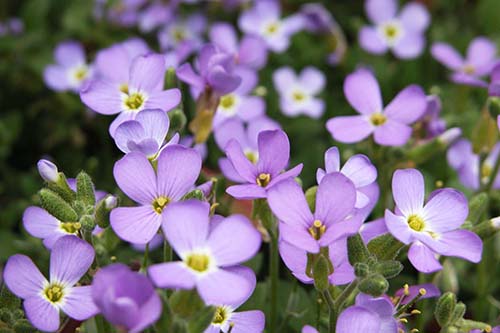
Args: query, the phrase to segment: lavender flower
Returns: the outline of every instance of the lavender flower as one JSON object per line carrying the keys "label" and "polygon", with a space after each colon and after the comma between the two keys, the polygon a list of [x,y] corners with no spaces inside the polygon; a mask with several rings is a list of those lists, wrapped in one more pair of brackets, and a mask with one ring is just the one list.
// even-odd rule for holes
{"label": "lavender flower", "polygon": [[[333,271],[329,278],[329,282],[334,285],[343,285],[349,283],[354,280],[355,276],[353,267],[349,264],[347,253],[347,238],[342,238],[335,241],[328,246],[329,252],[329,258],[333,266]],[[312,272],[306,272],[308,259],[307,252],[283,240],[279,244],[279,250],[281,257],[286,265],[297,279],[304,283],[309,284],[313,284]]]}
{"label": "lavender flower", "polygon": [[83,89],[80,94],[82,101],[90,108],[99,113],[108,115],[120,113],[110,126],[110,133],[112,137],[118,125],[125,121],[134,119],[139,112],[145,109],[160,109],[166,112],[170,110],[179,104],[181,98],[179,89],[174,89],[162,90],[165,70],[165,61],[163,55],[152,54],[142,56],[138,56],[131,63],[129,75],[129,81],[125,84],[103,79],[97,79],[90,82],[88,86]]}
{"label": "lavender flower", "polygon": [[280,130],[274,130],[270,131],[263,131],[258,134],[258,160],[255,165],[250,161],[237,140],[233,139],[229,141],[225,148],[225,152],[229,160],[236,171],[244,181],[243,184],[230,186],[225,192],[236,198],[244,200],[262,198],[266,197],[269,189],[279,182],[286,179],[295,177],[302,171],[302,164],[282,173],[283,169],[287,166],[290,153],[290,145],[286,133]]}
{"label": "lavender flower", "polygon": [[221,51],[215,46],[211,44],[206,44],[200,51],[197,64],[199,74],[196,74],[189,63],[181,65],[177,70],[177,75],[180,80],[188,84],[198,92],[204,91],[207,87],[220,96],[230,93],[236,89],[241,84],[241,78],[233,72],[234,64],[234,60],[231,55]]}
{"label": "lavender flower", "polygon": [[416,58],[423,52],[425,45],[425,32],[430,22],[430,17],[428,11],[423,5],[416,2],[411,2],[404,6],[399,14],[397,13],[398,7],[397,0],[365,0],[365,10],[373,26],[364,26],[359,33],[359,42],[362,48],[371,53],[376,54],[383,54],[390,50],[399,58],[406,59]]}
{"label": "lavender flower", "polygon": [[[169,118],[164,111],[156,109],[157,110],[144,110],[138,114],[134,120],[129,120],[122,123],[118,126],[115,132],[115,142],[119,149],[126,154],[133,151],[140,152],[150,159],[154,159],[157,155],[162,147],[169,128]],[[180,138],[176,135],[169,144],[176,144]]]}
{"label": "lavender flower", "polygon": [[356,191],[352,181],[340,173],[331,173],[324,177],[318,187],[317,191],[315,209],[313,214],[309,208],[305,196],[300,187],[293,179],[284,180],[272,187],[268,192],[268,202],[271,209],[280,221],[279,226],[281,239],[301,249],[311,253],[318,253],[321,247],[330,246],[334,241],[357,232],[362,222],[354,213],[354,207],[356,200]]}
{"label": "lavender flower", "polygon": [[112,210],[110,216],[110,224],[117,235],[124,240],[132,243],[143,244],[148,243],[158,231],[164,217],[164,210],[172,201],[177,201],[191,189],[192,189],[201,169],[201,158],[195,150],[178,145],[171,145],[163,149],[157,160],[156,173],[148,159],[143,154],[136,152],[129,153],[116,163],[113,171],[116,182],[122,191],[133,200],[141,204],[136,207],[119,207]]}
{"label": "lavender flower", "polygon": [[373,133],[375,142],[381,145],[392,146],[400,146],[405,144],[409,139],[412,133],[412,129],[409,125],[421,117],[425,110],[427,105],[425,93],[418,85],[411,85],[402,90],[384,109],[378,82],[371,72],[365,69],[359,69],[347,77],[344,83],[344,93],[349,103],[360,115],[356,116],[341,116],[330,119],[327,123],[327,128],[335,140],[346,143],[352,143],[361,141]]}
{"label": "lavender flower", "polygon": [[92,67],[86,63],[85,57],[85,53],[81,44],[73,41],[66,41],[61,43],[55,48],[54,55],[56,63],[47,66],[43,72],[44,80],[48,87],[56,91],[70,91],[78,92],[92,76]]}
{"label": "lavender flower", "polygon": [[323,101],[316,97],[324,88],[326,82],[324,74],[314,67],[307,67],[302,70],[298,77],[290,67],[284,67],[277,70],[273,73],[273,79],[274,85],[280,96],[280,107],[282,112],[288,116],[296,116],[300,114],[304,114],[316,119],[322,116],[325,106]]}
{"label": "lavender flower", "polygon": [[268,48],[274,52],[281,53],[285,51],[289,45],[289,40],[291,36],[303,28],[303,19],[301,15],[290,16],[285,19],[281,18],[281,9],[278,1],[272,0],[267,1],[259,1],[255,2],[254,7],[242,14],[238,22],[240,29],[247,34],[259,36],[264,40]]}
{"label": "lavender flower", "polygon": [[490,83],[488,87],[488,94],[491,96],[495,96],[500,97],[500,64],[498,64],[492,69],[490,77]]}
{"label": "lavender flower", "polygon": [[168,3],[163,3],[158,1],[151,4],[142,11],[139,15],[138,21],[139,25],[139,29],[143,32],[150,32],[162,25],[165,22],[171,22],[175,16],[175,12],[177,5],[177,1],[172,1]]}
{"label": "lavender flower", "polygon": [[368,186],[369,186],[375,182],[377,178],[377,171],[375,167],[365,155],[359,154],[354,155],[348,159],[342,168],[340,166],[340,155],[337,147],[332,147],[325,152],[325,170],[319,168],[316,175],[318,184],[319,184],[325,175],[334,172],[340,172],[349,178],[353,183],[356,188],[356,201],[355,208],[363,208],[370,202],[370,198],[362,191]]}
{"label": "lavender flower", "polygon": [[424,203],[425,188],[423,175],[417,170],[413,169],[396,170],[393,177],[392,184],[393,195],[396,205],[395,214],[386,209],[385,216],[385,221],[388,229],[393,236],[405,244],[411,245],[408,253],[408,257],[413,266],[421,272],[428,273],[439,270],[443,267],[436,258],[436,254],[448,256],[459,257],[475,263],[481,261],[482,251],[482,241],[476,234],[470,231],[460,229],[468,214],[468,205],[466,197],[460,192],[450,188],[437,190],[431,193],[428,201]]}
{"label": "lavender flower", "polygon": [[140,8],[146,3],[146,0],[119,0],[112,3],[107,14],[109,21],[121,26],[127,27],[131,27],[137,24],[139,17]]}
{"label": "lavender flower", "polygon": [[249,311],[235,312],[250,296],[255,289],[256,281],[255,275],[251,269],[241,266],[235,268],[235,272],[239,275],[247,279],[252,286],[249,294],[238,303],[228,304],[210,304],[216,306],[216,312],[213,320],[209,327],[203,333],[220,333],[221,331],[225,333],[230,332],[243,332],[262,333],[265,325],[265,317],[262,311],[255,310],[253,311]]}
{"label": "lavender flower", "polygon": [[51,332],[56,331],[60,326],[59,312],[62,311],[72,318],[83,321],[99,313],[92,300],[90,286],[74,286],[88,270],[94,259],[94,250],[88,243],[75,237],[66,236],[57,241],[52,250],[50,258],[50,277],[49,281],[42,275],[31,259],[24,255],[17,254],[9,258],[6,264],[3,275],[5,283],[12,293],[22,299],[27,319],[39,330]]}
{"label": "lavender flower", "polygon": [[212,224],[209,220],[209,204],[196,200],[189,200],[169,205],[165,210],[162,229],[166,238],[182,261],[157,264],[149,267],[149,275],[155,285],[161,288],[188,289],[196,288],[202,299],[208,304],[238,304],[248,298],[248,294],[252,292],[254,285],[241,271],[241,267],[237,265],[253,257],[259,249],[261,241],[261,236],[248,220],[240,215],[234,215]]}
{"label": "lavender flower", "polygon": [[155,322],[160,317],[162,308],[161,299],[156,293],[151,282],[146,276],[132,271],[126,266],[122,264],[113,264],[99,270],[94,277],[91,289],[93,301],[107,321],[118,327],[126,329],[127,332],[134,333],[143,331],[146,327]]}
{"label": "lavender flower", "polygon": [[487,83],[481,78],[489,74],[497,62],[496,56],[497,52],[496,46],[492,41],[485,37],[476,37],[469,45],[465,59],[454,49],[450,45],[443,43],[434,43],[431,49],[433,57],[454,72],[451,76],[451,80],[456,83],[474,86],[487,87]]}
{"label": "lavender flower", "polygon": [[202,35],[206,28],[207,23],[204,15],[200,13],[195,13],[186,18],[178,16],[173,20],[166,24],[164,28],[158,33],[158,38],[160,45],[163,50],[179,49],[180,48],[184,49],[189,53],[197,50],[202,46],[203,42]]}
{"label": "lavender flower", "polygon": [[266,64],[267,58],[267,50],[265,42],[260,37],[249,35],[244,36],[238,44],[237,33],[231,24],[219,22],[212,25],[209,35],[211,43],[218,46],[223,52],[233,55],[236,64],[253,69],[260,69]]}
{"label": "lavender flower", "polygon": [[319,331],[313,327],[309,325],[306,325],[302,328],[301,333],[319,333]]}
{"label": "lavender flower", "polygon": [[40,175],[45,181],[50,182],[57,182],[59,179],[59,174],[57,166],[53,163],[47,160],[43,159],[42,159],[38,161],[37,165],[38,171]]}
{"label": "lavender flower", "polygon": [[422,116],[420,120],[423,124],[425,130],[426,138],[431,139],[445,132],[446,128],[446,124],[445,120],[440,117],[440,113],[442,107],[440,98],[436,95],[431,95],[427,97],[427,107],[425,112]]}

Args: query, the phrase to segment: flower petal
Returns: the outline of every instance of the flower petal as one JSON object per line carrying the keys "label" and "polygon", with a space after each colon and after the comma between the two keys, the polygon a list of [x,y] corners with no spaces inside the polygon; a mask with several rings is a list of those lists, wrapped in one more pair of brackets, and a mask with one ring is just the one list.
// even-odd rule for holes
{"label": "flower petal", "polygon": [[429,200],[425,205],[423,209],[423,217],[430,230],[440,234],[441,233],[457,229],[464,223],[468,215],[468,205],[466,197],[460,192],[450,188],[446,188],[434,192]]}
{"label": "flower petal", "polygon": [[387,52],[388,48],[387,44],[381,37],[379,33],[375,27],[365,26],[361,28],[359,34],[359,38],[358,36],[360,46],[367,51],[374,54],[382,54]]}
{"label": "flower petal", "polygon": [[253,184],[256,182],[257,172],[256,168],[248,159],[243,152],[240,143],[233,139],[228,142],[225,148],[225,152],[228,158],[231,162],[240,176],[248,182]]}
{"label": "flower petal", "polygon": [[196,281],[196,276],[184,263],[180,262],[168,262],[150,266],[148,269],[148,274],[150,278],[156,286],[161,288],[178,289],[191,289],[195,287]]}
{"label": "flower petal", "polygon": [[116,129],[114,133],[114,137],[116,145],[120,150],[126,154],[131,151],[130,142],[139,143],[145,136],[145,132],[143,127],[140,122],[133,120],[129,120],[120,124]]}
{"label": "flower petal", "polygon": [[231,333],[262,333],[264,329],[265,323],[265,317],[263,312],[258,310],[254,310],[250,311],[246,311],[233,313],[230,320],[234,325]]}
{"label": "flower petal", "polygon": [[462,67],[464,63],[464,59],[462,57],[454,48],[449,45],[441,42],[437,42],[432,45],[431,49],[431,53],[434,58],[441,63],[450,69],[454,70],[458,70]]}
{"label": "flower petal", "polygon": [[266,198],[266,190],[262,187],[255,184],[245,184],[241,185],[235,185],[231,186],[226,189],[226,193],[227,193],[237,199],[242,200],[250,200],[262,198]]}
{"label": "flower petal", "polygon": [[344,310],[340,315],[337,322],[336,327],[336,333],[371,332],[379,332],[381,325],[381,321],[379,317],[374,313],[363,308],[359,306],[351,306]]}
{"label": "flower petal", "polygon": [[240,304],[243,300],[248,299],[249,296],[253,291],[255,284],[248,280],[246,276],[239,274],[238,269],[227,268],[223,269],[219,269],[214,272],[206,274],[200,277],[197,283],[197,288],[198,292],[205,303],[214,304],[232,304],[236,303]]}
{"label": "flower petal", "polygon": [[421,241],[431,248],[434,251],[440,254],[447,256],[459,257],[472,262],[477,263],[481,261],[483,244],[481,239],[478,235],[471,231],[465,230],[456,230],[441,234],[436,240],[430,237],[422,238]]}
{"label": "flower petal", "polygon": [[405,244],[409,244],[413,241],[414,237],[412,229],[408,225],[408,224],[403,216],[399,216],[394,214],[390,211],[386,209],[384,218],[387,228],[392,235],[397,239]]}
{"label": "flower petal", "polygon": [[399,16],[405,29],[411,30],[413,32],[423,32],[428,26],[430,22],[430,16],[425,6],[419,3],[414,2],[410,2],[402,8],[401,12]]}
{"label": "flower petal", "polygon": [[346,175],[354,184],[357,187],[361,187],[366,186],[374,182],[377,178],[377,169],[371,162],[367,156],[360,154],[356,154],[348,159],[344,165],[341,170],[342,174]]}
{"label": "flower petal", "polygon": [[425,193],[425,188],[424,179],[421,173],[415,169],[399,169],[394,172],[392,182],[392,187],[394,200],[398,209],[406,216],[420,212],[423,206]]}
{"label": "flower petal", "polygon": [[272,187],[268,191],[268,203],[273,213],[277,216],[279,220],[291,226],[299,226],[307,229],[313,221],[313,216],[309,208],[301,188],[292,178],[281,182]]}
{"label": "flower petal", "polygon": [[142,55],[135,58],[132,62],[130,69],[130,77],[129,86],[134,89],[148,93],[154,90],[163,81],[166,68],[164,56],[159,54],[150,54],[146,55]]}
{"label": "flower petal", "polygon": [[110,223],[113,230],[121,239],[136,244],[145,244],[152,240],[160,228],[162,216],[154,211],[152,204],[135,207],[119,207],[112,210],[110,216]]}
{"label": "flower petal", "polygon": [[322,180],[318,187],[316,198],[316,204],[314,216],[315,219],[319,220],[328,227],[332,226],[332,224],[342,221],[353,211],[356,200],[356,191],[354,185],[351,180],[344,175],[336,171],[335,173],[327,174]]}
{"label": "flower petal", "polygon": [[85,54],[82,46],[80,43],[73,41],[66,41],[59,44],[56,48],[54,52],[54,56],[57,62],[58,63],[63,65],[69,67],[76,65],[85,64]]}
{"label": "flower petal", "polygon": [[408,254],[408,258],[414,267],[419,271],[427,274],[441,270],[442,266],[436,258],[434,253],[425,245],[418,241],[412,244],[409,249]]}
{"label": "flower petal", "polygon": [[326,125],[327,129],[335,140],[345,143],[355,143],[363,140],[369,136],[374,130],[374,128],[365,116],[340,116],[338,117],[334,117],[327,121]]}
{"label": "flower petal", "polygon": [[23,223],[24,227],[28,232],[31,235],[38,238],[46,238],[53,235],[58,233],[60,222],[55,217],[51,215],[45,210],[36,206],[32,206],[27,208],[24,212],[23,217]]}
{"label": "flower petal", "polygon": [[409,33],[405,34],[393,48],[393,51],[396,56],[402,59],[412,59],[417,57],[423,53],[425,46],[425,38],[423,34],[419,33],[414,33],[407,32]]}
{"label": "flower petal", "polygon": [[139,320],[135,326],[131,328],[130,333],[138,333],[144,330],[148,326],[155,322],[160,318],[162,311],[162,303],[160,297],[155,291],[151,296],[146,303],[142,304],[140,309]]}
{"label": "flower petal", "polygon": [[365,7],[366,13],[370,20],[374,23],[382,23],[395,17],[397,10],[398,6],[397,1],[393,0],[367,0],[365,3]]}
{"label": "flower petal", "polygon": [[348,75],[344,82],[344,93],[350,105],[357,111],[362,114],[370,114],[376,112],[381,112],[383,108],[381,94],[379,85],[375,77],[372,72],[366,69],[359,69]]}
{"label": "flower petal", "polygon": [[381,145],[388,146],[401,146],[407,143],[412,133],[412,128],[409,126],[399,122],[392,120],[389,118],[384,124],[376,128],[374,132],[374,139],[376,143]]}
{"label": "flower petal", "polygon": [[101,114],[110,115],[118,113],[122,111],[122,101],[120,95],[119,87],[115,84],[110,82],[99,79],[90,81],[90,83],[84,86],[80,92],[80,98],[85,105],[94,111]]}
{"label": "flower petal", "polygon": [[337,147],[330,147],[325,153],[324,160],[325,158],[325,169],[326,173],[339,172],[340,170],[340,155],[339,151]]}
{"label": "flower petal", "polygon": [[40,296],[36,296],[26,299],[23,303],[24,308],[26,315],[26,317],[30,322],[33,326],[39,330],[47,332],[55,332],[59,328],[60,322],[59,315],[59,311],[48,301]]}
{"label": "flower petal", "polygon": [[30,258],[24,255],[16,254],[9,258],[4,268],[3,277],[5,283],[11,292],[17,296],[23,299],[36,296],[40,293],[47,281]]}
{"label": "flower petal", "polygon": [[177,106],[178,106],[181,100],[181,94],[179,89],[175,88],[162,91],[158,91],[151,93],[146,102],[144,107],[148,109],[158,109],[162,110],[166,112],[171,110]]}
{"label": "flower petal", "polygon": [[406,124],[411,124],[421,117],[426,110],[427,106],[427,98],[422,88],[416,85],[410,85],[398,93],[398,94],[384,110],[384,114],[388,117],[401,123]]}
{"label": "flower petal", "polygon": [[489,39],[485,37],[476,37],[470,44],[467,50],[466,60],[474,67],[478,75],[482,76],[483,75],[489,74],[495,63],[495,59],[497,51],[496,45]]}
{"label": "flower petal", "polygon": [[279,227],[280,235],[281,239],[288,243],[292,244],[298,248],[306,251],[312,253],[318,253],[320,249],[318,242],[313,238],[305,227],[299,226],[294,226],[286,224],[287,223],[280,222]]}
{"label": "flower petal", "polygon": [[99,313],[99,310],[94,303],[92,299],[91,286],[81,286],[77,287],[70,288],[69,294],[65,295],[64,301],[61,305],[61,309],[70,317],[74,319],[83,321]]}
{"label": "flower petal", "polygon": [[259,157],[257,167],[259,173],[269,173],[272,178],[285,168],[288,163],[290,152],[290,144],[287,135],[281,130],[273,130],[267,131],[267,130],[259,133],[258,138],[258,145]]}
{"label": "flower petal", "polygon": [[314,94],[318,94],[323,90],[326,83],[325,75],[319,70],[312,66],[308,66],[303,69],[300,74],[299,79],[301,84],[309,93]]}
{"label": "flower petal", "polygon": [[74,286],[88,270],[93,262],[95,255],[93,247],[85,241],[79,238],[72,236],[64,236],[55,243],[52,249],[50,257],[50,281],[62,283],[67,286]]}

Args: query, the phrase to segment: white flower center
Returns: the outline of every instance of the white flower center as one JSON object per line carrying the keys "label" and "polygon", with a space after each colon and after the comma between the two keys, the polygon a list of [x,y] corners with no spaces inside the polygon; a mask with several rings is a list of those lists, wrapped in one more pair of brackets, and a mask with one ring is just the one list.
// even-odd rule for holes
{"label": "white flower center", "polygon": [[397,20],[392,20],[387,22],[383,23],[378,26],[378,32],[381,38],[386,42],[388,46],[393,46],[397,44],[404,34],[404,30],[402,24]]}

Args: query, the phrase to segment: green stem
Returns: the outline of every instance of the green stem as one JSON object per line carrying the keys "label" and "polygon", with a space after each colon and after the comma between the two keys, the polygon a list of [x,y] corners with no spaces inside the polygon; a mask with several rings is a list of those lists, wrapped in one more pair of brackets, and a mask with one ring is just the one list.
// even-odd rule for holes
{"label": "green stem", "polygon": [[326,300],[329,310],[329,333],[335,333],[336,322],[337,312],[336,304],[331,295],[329,290],[327,288],[327,290],[323,292],[324,299]]}
{"label": "green stem", "polygon": [[[500,169],[500,157],[498,157],[496,161],[490,176],[486,185],[484,189],[485,192],[489,192],[491,189],[493,185],[497,175]],[[481,172],[478,173],[481,174]]]}
{"label": "green stem", "polygon": [[95,325],[96,323],[97,333],[108,333],[112,332],[112,330],[110,326],[104,319],[102,315],[98,315],[94,317]]}
{"label": "green stem", "polygon": [[337,318],[343,308],[345,303],[354,291],[356,290],[358,283],[357,279],[355,279],[345,288],[337,298],[335,301],[335,305],[334,322],[336,325]]}
{"label": "green stem", "polygon": [[148,262],[149,252],[149,243],[146,243],[145,249],[144,252],[143,261],[141,267],[141,271],[143,271],[147,273]]}

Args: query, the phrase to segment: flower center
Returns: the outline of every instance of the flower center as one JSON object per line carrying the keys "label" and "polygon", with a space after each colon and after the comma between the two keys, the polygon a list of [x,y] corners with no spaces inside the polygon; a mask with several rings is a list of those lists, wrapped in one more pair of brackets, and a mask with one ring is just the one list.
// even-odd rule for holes
{"label": "flower center", "polygon": [[374,112],[370,117],[370,121],[374,126],[378,126],[382,125],[386,122],[387,118],[386,116],[379,112]]}
{"label": "flower center", "polygon": [[396,26],[392,24],[389,24],[384,27],[384,32],[385,36],[389,39],[393,39],[396,38],[399,32],[399,30]]}
{"label": "flower center", "polygon": [[321,237],[326,231],[326,226],[319,220],[314,220],[313,224],[308,230],[311,235],[314,239],[319,240]]}
{"label": "flower center", "polygon": [[278,22],[270,22],[265,28],[265,34],[268,35],[273,35],[277,33],[280,27],[280,23]]}
{"label": "flower center", "polygon": [[408,224],[412,230],[419,231],[419,232],[423,230],[425,226],[424,220],[422,218],[415,214],[411,215],[410,215],[407,220]]}
{"label": "flower center", "polygon": [[306,95],[302,92],[297,90],[293,92],[292,95],[293,100],[297,102],[301,102],[305,100],[306,99]]}
{"label": "flower center", "polygon": [[128,95],[129,94],[128,85],[127,83],[123,83],[125,84],[121,84],[119,87],[120,92],[124,93]]}
{"label": "flower center", "polygon": [[77,81],[81,81],[85,79],[87,77],[88,71],[86,67],[80,67],[75,71],[74,75]]}
{"label": "flower center", "polygon": [[268,173],[262,173],[257,177],[256,182],[257,184],[262,187],[266,187],[269,183],[271,179],[271,175]]}
{"label": "flower center", "polygon": [[63,222],[60,224],[60,228],[64,231],[69,234],[76,234],[81,228],[81,224],[78,222]]}
{"label": "flower center", "polygon": [[492,172],[493,171],[491,166],[486,163],[482,163],[484,164],[481,167],[481,178],[487,180],[491,176]]}
{"label": "flower center", "polygon": [[160,196],[153,201],[152,205],[154,210],[159,214],[161,214],[163,210],[168,204],[171,200],[170,198],[166,197]]}
{"label": "flower center", "polygon": [[145,99],[143,95],[139,93],[134,93],[130,95],[129,95],[125,101],[125,104],[128,109],[133,110],[137,110],[142,106],[145,101]]}
{"label": "flower center", "polygon": [[230,312],[231,312],[228,307],[224,306],[221,306],[216,308],[216,311],[213,319],[212,324],[219,325],[223,324],[224,322],[228,320],[230,316]]}
{"label": "flower center", "polygon": [[175,28],[172,33],[173,37],[176,42],[180,42],[186,39],[186,33],[184,29],[180,28]]}
{"label": "flower center", "polygon": [[467,74],[471,75],[475,73],[475,69],[473,65],[467,64],[463,66],[462,71],[466,74]]}
{"label": "flower center", "polygon": [[246,150],[248,151],[245,151],[245,155],[249,161],[255,164],[258,162],[258,153],[254,151],[250,150]]}
{"label": "flower center", "polygon": [[208,255],[204,254],[191,254],[186,257],[185,262],[187,266],[196,271],[201,273],[207,271],[210,263],[210,258]]}
{"label": "flower center", "polygon": [[47,299],[52,303],[56,303],[61,301],[64,295],[63,288],[63,286],[53,283],[55,284],[49,284],[44,291],[44,294]]}
{"label": "flower center", "polygon": [[220,105],[222,108],[227,110],[232,108],[234,107],[236,103],[236,99],[234,95],[235,94],[229,94],[222,97],[221,97],[220,101]]}

